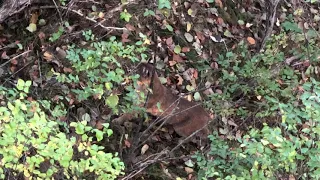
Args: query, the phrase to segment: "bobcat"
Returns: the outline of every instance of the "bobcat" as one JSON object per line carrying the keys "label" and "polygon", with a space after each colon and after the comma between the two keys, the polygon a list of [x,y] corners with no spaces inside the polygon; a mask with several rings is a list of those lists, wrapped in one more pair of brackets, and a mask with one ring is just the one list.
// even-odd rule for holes
{"label": "bobcat", "polygon": [[[205,109],[195,102],[191,102],[172,93],[171,90],[162,85],[158,76],[152,64],[142,63],[137,67],[137,72],[140,76],[138,83],[137,91],[143,92],[148,95],[147,101],[145,103],[145,107],[147,112],[159,118],[164,120],[168,124],[172,126],[177,134],[183,137],[186,137],[198,131],[199,131],[196,135],[202,138],[207,138],[209,131],[207,125],[210,120],[210,116],[205,110]],[[131,114],[125,114],[120,117],[121,121],[128,120],[134,116]],[[149,88],[151,90],[148,94]]]}

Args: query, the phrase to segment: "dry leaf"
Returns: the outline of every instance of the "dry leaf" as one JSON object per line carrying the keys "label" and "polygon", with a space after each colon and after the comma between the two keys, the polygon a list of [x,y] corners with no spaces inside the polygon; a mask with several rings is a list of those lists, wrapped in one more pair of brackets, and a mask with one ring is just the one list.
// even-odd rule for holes
{"label": "dry leaf", "polygon": [[16,65],[18,64],[18,62],[16,58],[15,58],[11,60],[11,64]]}
{"label": "dry leaf", "polygon": [[44,51],[43,57],[44,55],[44,59],[46,59],[48,61],[52,61],[53,57],[53,56],[50,52],[46,51],[45,53]]}
{"label": "dry leaf", "polygon": [[1,58],[4,59],[10,59],[10,58],[6,53],[6,51],[5,51],[1,54]]}
{"label": "dry leaf", "polygon": [[131,147],[131,143],[127,140],[124,140],[124,143],[126,147],[130,148]]}
{"label": "dry leaf", "polygon": [[250,37],[248,37],[247,40],[248,41],[250,45],[254,45],[256,43],[254,38]]}
{"label": "dry leaf", "polygon": [[45,33],[41,32],[39,32],[38,36],[41,40],[45,39]]}
{"label": "dry leaf", "polygon": [[62,48],[58,47],[56,47],[56,57],[58,57],[58,59],[63,60],[61,59],[65,59],[67,55],[66,51]]}
{"label": "dry leaf", "polygon": [[174,53],[173,56],[173,61],[178,62],[183,62],[183,60],[181,56],[177,54]]}
{"label": "dry leaf", "polygon": [[238,125],[233,122],[235,121],[229,120],[228,119],[228,124],[235,127],[238,127]]}
{"label": "dry leaf", "polygon": [[142,146],[144,147],[141,148],[141,155],[145,154],[145,153],[149,148],[150,147],[146,144]]}
{"label": "dry leaf", "polygon": [[178,81],[177,85],[182,85],[183,81],[183,78],[178,74],[174,75],[178,77]]}
{"label": "dry leaf", "polygon": [[102,19],[103,17],[104,19],[104,13],[103,12],[99,12],[98,17]]}
{"label": "dry leaf", "polygon": [[72,71],[72,69],[70,68],[64,67],[63,70],[65,73],[71,73]]}
{"label": "dry leaf", "polygon": [[188,47],[183,47],[181,51],[184,53],[191,51],[190,50],[190,48]]}
{"label": "dry leaf", "polygon": [[121,41],[124,43],[129,42],[132,40],[128,39],[129,35],[130,34],[124,33],[121,35],[122,39]]}
{"label": "dry leaf", "polygon": [[173,40],[172,37],[170,37],[166,39],[166,43],[169,47],[170,46],[173,44]]}
{"label": "dry leaf", "polygon": [[97,124],[95,125],[97,129],[102,130],[104,127],[102,124],[101,120],[99,120],[95,123]]}
{"label": "dry leaf", "polygon": [[295,179],[294,175],[289,175],[289,180],[295,180]]}
{"label": "dry leaf", "polygon": [[175,61],[169,61],[169,66],[173,66],[178,62]]}
{"label": "dry leaf", "polygon": [[196,32],[196,35],[198,39],[202,42],[205,41],[205,35],[204,37],[203,33],[200,32]]}
{"label": "dry leaf", "polygon": [[218,94],[222,94],[223,93],[222,90],[218,89],[217,89],[214,91]]}
{"label": "dry leaf", "polygon": [[30,24],[37,24],[38,19],[39,15],[39,12],[34,12],[31,17],[30,20]]}
{"label": "dry leaf", "polygon": [[10,70],[12,73],[16,71],[17,67],[16,66],[12,66],[11,65]]}
{"label": "dry leaf", "polygon": [[194,170],[193,169],[189,167],[185,167],[185,172],[188,174],[190,174],[194,172]]}
{"label": "dry leaf", "polygon": [[223,5],[221,0],[215,0],[215,4],[221,8],[223,8]]}
{"label": "dry leaf", "polygon": [[198,71],[195,69],[193,73],[193,77],[196,79],[198,79]]}
{"label": "dry leaf", "polygon": [[129,24],[126,24],[126,29],[128,29],[130,31],[135,31],[135,27]]}
{"label": "dry leaf", "polygon": [[257,98],[259,100],[261,100],[262,96],[258,95]]}
{"label": "dry leaf", "polygon": [[192,25],[190,22],[187,22],[187,31],[188,33],[191,29]]}
{"label": "dry leaf", "polygon": [[220,17],[218,17],[217,20],[217,24],[222,25],[224,22],[224,20]]}

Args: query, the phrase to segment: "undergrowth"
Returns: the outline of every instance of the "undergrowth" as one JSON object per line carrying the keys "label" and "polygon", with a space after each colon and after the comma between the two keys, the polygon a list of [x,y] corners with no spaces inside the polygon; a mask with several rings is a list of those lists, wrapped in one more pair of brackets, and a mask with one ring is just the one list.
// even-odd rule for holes
{"label": "undergrowth", "polygon": [[[265,52],[253,56],[247,50],[246,46],[241,42],[237,51],[219,55],[217,62],[221,67],[221,71],[217,75],[220,87],[224,87],[221,94],[213,94],[207,104],[222,120],[222,127],[216,132],[209,136],[211,143],[209,154],[197,153],[194,157],[199,168],[198,179],[208,179],[212,177],[219,179],[279,179],[283,178],[320,179],[319,155],[320,149],[319,131],[320,127],[320,87],[316,72],[320,53],[314,30],[310,30],[303,34],[294,22],[288,27],[288,23],[284,23],[284,31],[277,35],[273,35],[268,42]],[[308,66],[291,66],[284,61],[289,56],[297,56],[300,61],[307,62]],[[302,42],[306,41],[305,34],[309,38],[307,44]],[[237,133],[232,129],[237,128]]]}

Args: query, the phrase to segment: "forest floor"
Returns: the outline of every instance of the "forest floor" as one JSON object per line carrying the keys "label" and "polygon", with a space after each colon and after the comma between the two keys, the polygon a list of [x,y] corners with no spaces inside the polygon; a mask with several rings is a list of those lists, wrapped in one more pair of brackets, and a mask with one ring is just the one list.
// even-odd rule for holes
{"label": "forest floor", "polygon": [[[34,99],[50,99],[57,103],[63,103],[67,108],[68,116],[61,117],[61,121],[70,122],[88,113],[92,121],[91,125],[96,127],[103,122],[110,112],[101,102],[93,98],[81,101],[70,93],[63,100],[59,99],[60,95],[65,96],[64,89],[74,87],[73,83],[63,84],[57,83],[52,77],[52,69],[59,73],[69,73],[73,71],[71,64],[66,58],[68,46],[72,44],[83,47],[88,47],[88,42],[92,42],[91,35],[94,34],[95,40],[105,40],[113,36],[124,44],[135,44],[138,40],[148,47],[147,55],[149,60],[156,63],[157,69],[162,70],[160,74],[166,79],[166,85],[179,95],[203,87],[213,87],[205,89],[204,93],[222,93],[223,89],[213,74],[211,79],[200,73],[201,69],[211,69],[215,72],[220,72],[224,70],[219,62],[221,54],[228,54],[239,48],[240,43],[247,45],[248,50],[253,56],[263,52],[271,35],[280,33],[282,28],[295,28],[284,23],[288,18],[297,23],[299,28],[306,30],[313,29],[319,32],[319,7],[302,1],[282,1],[273,9],[275,4],[260,1],[244,0],[240,1],[204,0],[189,1],[183,0],[174,0],[168,4],[164,1],[159,0],[160,4],[151,0],[129,0],[125,1],[115,0],[73,0],[67,1],[61,0],[54,3],[37,3],[29,6],[5,20],[0,27],[0,86],[12,87],[18,78],[33,81],[30,96]],[[162,129],[151,137],[149,142],[133,144],[136,135],[132,128],[139,126],[141,132],[147,128],[146,124],[141,125],[137,121],[129,125],[132,131],[127,126],[125,131],[114,129],[114,135],[109,138],[107,149],[119,153],[120,157],[126,162],[126,172],[128,177],[151,179],[175,179],[175,177],[188,177],[192,179],[193,169],[184,167],[193,152],[199,150],[196,144],[188,143],[177,146],[180,138],[169,129]],[[310,64],[306,61],[298,61],[290,51],[291,47],[296,45],[292,44],[286,48],[284,63],[294,66],[295,70],[302,72],[306,70]],[[244,123],[235,118],[227,124],[235,129],[233,135],[237,136],[245,131],[249,124],[255,123],[252,117]],[[262,97],[239,97],[243,94],[233,94],[235,101],[245,98],[257,100]],[[175,148],[174,157],[167,156],[167,152]],[[120,139],[123,132],[130,137],[125,140]],[[226,133],[220,127],[219,132],[222,136]],[[133,67],[127,67],[127,72]],[[89,38],[85,37],[86,32]]]}

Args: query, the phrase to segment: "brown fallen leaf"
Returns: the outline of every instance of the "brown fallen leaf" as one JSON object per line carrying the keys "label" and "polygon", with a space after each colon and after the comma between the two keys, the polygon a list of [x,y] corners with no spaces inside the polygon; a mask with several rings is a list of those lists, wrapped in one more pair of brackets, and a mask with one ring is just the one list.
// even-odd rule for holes
{"label": "brown fallen leaf", "polygon": [[166,43],[169,47],[170,46],[173,44],[173,40],[172,37],[170,37],[166,39]]}
{"label": "brown fallen leaf", "polygon": [[4,59],[10,59],[10,58],[6,53],[6,51],[5,51],[1,54],[1,58]]}
{"label": "brown fallen leaf", "polygon": [[194,172],[194,170],[193,169],[189,167],[185,167],[185,172],[188,174],[190,174]]}
{"label": "brown fallen leaf", "polygon": [[38,36],[41,40],[45,39],[46,36],[44,32],[40,31],[38,35]]}
{"label": "brown fallen leaf", "polygon": [[196,34],[197,38],[201,41],[202,44],[205,40],[205,37],[202,32],[196,32]]}
{"label": "brown fallen leaf", "polygon": [[35,12],[33,13],[32,14],[32,15],[30,19],[30,23],[37,24],[38,19],[39,15],[39,12]]}
{"label": "brown fallen leaf", "polygon": [[135,27],[134,26],[130,24],[126,24],[126,28],[130,31],[135,31]]}
{"label": "brown fallen leaf", "polygon": [[178,74],[174,75],[177,77],[178,77],[178,81],[177,85],[182,85],[183,81],[183,78]]}
{"label": "brown fallen leaf", "polygon": [[217,20],[217,24],[222,25],[224,22],[224,20],[220,17],[218,17]]}
{"label": "brown fallen leaf", "polygon": [[221,0],[215,0],[215,4],[221,8],[223,8],[223,5]]}
{"label": "brown fallen leaf", "polygon": [[181,56],[177,54],[173,53],[173,61],[175,61],[179,63],[179,62],[183,62],[183,60]]}
{"label": "brown fallen leaf", "polygon": [[173,66],[178,62],[175,61],[169,61],[169,66]]}
{"label": "brown fallen leaf", "polygon": [[74,71],[70,68],[64,67],[63,70],[65,73],[70,73]]}
{"label": "brown fallen leaf", "polygon": [[15,58],[11,60],[11,64],[13,65],[17,65],[18,64],[18,60]]}
{"label": "brown fallen leaf", "polygon": [[130,148],[131,147],[131,143],[127,140],[124,140],[124,143],[126,147]]}
{"label": "brown fallen leaf", "polygon": [[195,69],[193,73],[193,77],[196,79],[198,79],[198,71]]}
{"label": "brown fallen leaf", "polygon": [[181,51],[184,53],[189,52],[190,52],[190,48],[188,47],[183,47]]}
{"label": "brown fallen leaf", "polygon": [[122,43],[130,42],[132,40],[128,39],[129,36],[130,35],[124,32],[121,36],[122,37],[122,41],[121,39]]}
{"label": "brown fallen leaf", "polygon": [[248,41],[250,45],[254,45],[256,43],[254,38],[250,37],[248,37],[247,40]]}

